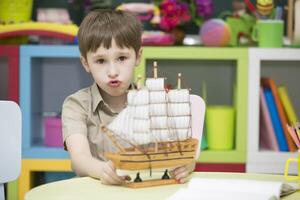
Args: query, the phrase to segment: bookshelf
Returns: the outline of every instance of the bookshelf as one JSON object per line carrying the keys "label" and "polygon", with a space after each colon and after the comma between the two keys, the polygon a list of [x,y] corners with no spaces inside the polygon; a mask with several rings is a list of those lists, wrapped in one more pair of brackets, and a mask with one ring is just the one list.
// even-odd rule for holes
{"label": "bookshelf", "polygon": [[248,79],[247,75],[248,69],[248,50],[245,48],[215,48],[193,47],[145,47],[143,53],[143,59],[139,68],[137,68],[136,74],[150,74],[151,71],[152,61],[156,60],[164,74],[168,74],[168,77],[176,77],[176,73],[182,72],[184,77],[193,77],[186,81],[188,86],[192,88],[192,92],[201,96],[201,85],[204,80],[207,86],[208,99],[207,105],[214,104],[221,104],[234,105],[236,109],[235,145],[234,149],[225,151],[207,150],[201,151],[199,160],[200,164],[205,163],[235,163],[244,164],[246,160],[246,137],[247,127],[246,123],[247,113],[247,95]]}
{"label": "bookshelf", "polygon": [[[259,149],[259,96],[260,78],[263,76],[269,76],[276,82],[277,86],[282,84],[286,86],[289,92],[290,97],[293,102],[298,117],[300,113],[300,104],[299,83],[298,78],[300,74],[300,50],[298,49],[285,48],[281,49],[267,49],[249,48],[249,66],[248,103],[249,101],[248,110],[248,145],[246,171],[256,173],[283,173],[284,171],[285,161],[290,157],[297,157],[297,152],[276,152],[266,149]],[[290,169],[290,173],[297,173],[297,165],[292,165]]]}
{"label": "bookshelf", "polygon": [[[19,191],[19,199],[23,199],[24,195],[29,189],[35,185],[34,179],[39,173],[48,172],[70,172],[70,161],[67,152],[58,147],[48,147],[44,145],[43,116],[44,112],[60,112],[61,106],[65,97],[79,89],[89,86],[92,81],[90,77],[83,69],[79,60],[79,51],[77,46],[67,45],[24,45],[20,47],[20,105],[22,110],[23,116],[22,162],[23,166],[18,185]],[[247,108],[248,66],[248,50],[245,48],[215,48],[193,47],[145,47],[144,52],[143,59],[139,67],[136,68],[136,74],[143,74],[151,72],[152,61],[157,60],[162,70],[168,76],[174,77],[178,71],[182,72],[184,76],[193,78],[185,81],[195,94],[201,95],[201,85],[204,80],[207,84],[208,98],[209,104],[223,104],[235,106],[236,110],[236,119],[234,143],[234,149],[225,151],[207,150],[202,151],[195,170],[206,171],[244,172],[246,159]],[[170,78],[171,84],[176,79]]]}
{"label": "bookshelf", "polygon": [[48,147],[44,145],[43,117],[44,113],[51,112],[57,113],[61,112],[61,107],[64,99],[70,94],[91,84],[91,78],[86,74],[81,66],[79,59],[79,51],[77,46],[38,46],[28,45],[26,46],[21,46],[20,51],[20,104],[23,114],[23,150],[22,154],[23,158],[31,158],[64,159],[68,158],[67,152],[58,147]]}
{"label": "bookshelf", "polygon": [[[202,96],[202,85],[204,81],[207,86],[207,105],[213,105],[218,104],[235,106],[236,110],[235,136],[234,149],[225,151],[207,150],[202,151],[196,167],[197,171],[216,171],[266,173],[282,173],[286,159],[290,157],[297,157],[297,153],[285,152],[277,152],[259,149],[259,81],[261,76],[269,76],[274,79],[277,85],[284,84],[288,90],[298,116],[300,116],[300,95],[298,88],[300,69],[300,50],[288,48],[275,49],[245,48],[216,48],[194,47],[145,47],[141,64],[136,69],[136,74],[150,74],[152,62],[157,60],[163,75],[168,76],[170,84],[174,84],[177,72],[182,72],[183,77],[192,77],[185,80],[187,86],[191,88],[193,93]],[[43,112],[59,112],[63,101],[65,97],[81,88],[88,86],[91,82],[91,78],[85,73],[80,64],[78,47],[67,45],[29,45],[19,46],[2,45],[0,49],[0,78],[1,82],[0,87],[0,98],[13,100],[20,103],[23,115],[23,149],[22,162],[23,166],[18,185],[10,182],[9,189],[11,194],[15,191],[15,187],[19,187],[19,199],[23,199],[25,193],[34,185],[32,181],[38,173],[51,172],[71,172],[69,156],[62,148],[47,147],[43,143]],[[291,172],[297,172],[296,166],[291,166]],[[7,195],[9,199],[15,199],[13,195]]]}
{"label": "bookshelf", "polygon": [[79,51],[77,46],[43,45],[36,46],[34,45],[25,45],[20,47],[20,104],[22,111],[23,123],[22,154],[22,169],[18,184],[18,199],[23,199],[26,192],[33,187],[42,183],[37,183],[35,179],[47,180],[51,175],[53,180],[60,177],[54,177],[50,173],[71,172],[70,160],[67,152],[61,147],[49,147],[44,144],[44,136],[43,117],[44,113],[51,112],[59,113],[64,99],[70,94],[91,84],[91,78],[86,74],[81,66],[79,59]]}
{"label": "bookshelf", "polygon": [[[147,69],[146,66],[151,66],[151,61],[156,59],[160,63],[167,73],[178,70],[183,71],[187,71],[187,76],[193,76],[189,83],[194,89],[196,94],[201,94],[200,88],[203,79],[208,85],[212,85],[208,96],[209,100],[212,104],[235,104],[237,112],[236,123],[235,148],[230,151],[202,151],[199,162],[244,163],[246,159],[246,145],[247,85],[247,49],[187,47],[145,47],[143,59],[140,66],[136,69],[136,74],[145,74]],[[83,71],[78,58],[79,54],[77,46],[53,46],[41,45],[37,46],[28,45],[20,47],[20,56],[20,103],[23,113],[24,123],[23,132],[23,158],[32,158],[63,159],[68,158],[66,152],[61,148],[49,148],[44,146],[42,141],[43,137],[42,116],[43,112],[59,112],[63,101],[66,96],[81,88],[88,86],[91,82],[90,77]],[[235,100],[233,97],[233,88],[235,87]],[[187,62],[189,66],[181,66]],[[219,79],[224,82],[218,83]],[[213,89],[217,89],[214,93]]]}

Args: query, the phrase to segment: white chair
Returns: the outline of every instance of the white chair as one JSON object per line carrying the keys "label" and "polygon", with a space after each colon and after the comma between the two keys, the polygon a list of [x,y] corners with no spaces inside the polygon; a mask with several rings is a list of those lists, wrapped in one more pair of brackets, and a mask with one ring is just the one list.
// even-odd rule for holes
{"label": "white chair", "polygon": [[21,165],[21,112],[19,106],[15,103],[11,101],[0,101],[0,164],[0,200],[4,200],[4,183],[15,180],[17,179],[20,173]]}
{"label": "white chair", "polygon": [[206,106],[204,101],[200,96],[194,95],[190,95],[191,108],[192,116],[192,137],[197,139],[199,140],[197,152],[196,151],[195,159],[199,160],[198,159],[200,155],[201,149],[201,144],[203,132],[204,123]]}

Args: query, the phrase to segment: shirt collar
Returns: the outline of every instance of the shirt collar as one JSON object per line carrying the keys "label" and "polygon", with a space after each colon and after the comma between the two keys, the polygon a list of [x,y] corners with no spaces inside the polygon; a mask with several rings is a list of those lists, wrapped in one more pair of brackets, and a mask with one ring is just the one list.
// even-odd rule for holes
{"label": "shirt collar", "polygon": [[92,108],[93,112],[95,112],[97,108],[101,101],[102,103],[103,101],[103,99],[98,88],[97,84],[95,82],[91,87],[92,104]]}
{"label": "shirt collar", "polygon": [[96,112],[97,108],[101,109],[102,110],[110,115],[112,115],[119,114],[117,113],[105,103],[101,95],[97,84],[94,81],[94,83],[91,87],[92,103],[92,108],[93,112]]}

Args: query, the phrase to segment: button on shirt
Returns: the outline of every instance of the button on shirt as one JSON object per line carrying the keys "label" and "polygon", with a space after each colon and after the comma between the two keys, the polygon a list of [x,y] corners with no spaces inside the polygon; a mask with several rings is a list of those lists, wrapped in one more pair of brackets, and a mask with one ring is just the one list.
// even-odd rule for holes
{"label": "button on shirt", "polygon": [[92,156],[101,160],[106,160],[104,153],[109,151],[110,152],[115,152],[117,149],[107,136],[103,133],[101,129],[101,125],[107,125],[116,117],[118,113],[114,112],[103,100],[99,91],[98,87],[95,82],[92,86],[83,89],[71,95],[66,98],[63,104],[62,111],[62,124],[63,138],[64,144],[68,137],[74,134],[80,134],[86,136],[88,140]]}

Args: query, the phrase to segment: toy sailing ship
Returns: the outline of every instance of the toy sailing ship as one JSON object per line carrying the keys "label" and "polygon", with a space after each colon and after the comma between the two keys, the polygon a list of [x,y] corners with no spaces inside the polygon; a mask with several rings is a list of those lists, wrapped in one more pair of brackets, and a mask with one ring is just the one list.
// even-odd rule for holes
{"label": "toy sailing ship", "polygon": [[[165,78],[159,78],[157,74],[157,65],[154,61],[153,74],[153,78],[147,78],[144,87],[138,85],[137,89],[129,90],[127,97],[128,105],[110,124],[103,128],[104,133],[108,135],[112,142],[115,144],[119,151],[115,153],[110,152],[106,153],[106,157],[113,162],[117,169],[128,170],[162,169],[166,169],[173,168],[191,163],[195,158],[196,153],[199,147],[199,140],[192,137],[192,128],[191,107],[189,89],[181,89],[181,74],[178,75],[177,89],[166,91],[165,86]],[[166,170],[162,180],[158,180],[146,183],[130,184],[129,187],[142,187],[166,184],[173,184],[178,182],[174,179],[170,179]],[[138,174],[134,182],[142,182]]]}

